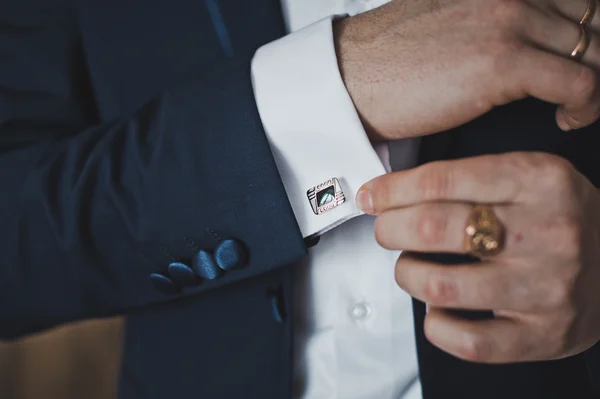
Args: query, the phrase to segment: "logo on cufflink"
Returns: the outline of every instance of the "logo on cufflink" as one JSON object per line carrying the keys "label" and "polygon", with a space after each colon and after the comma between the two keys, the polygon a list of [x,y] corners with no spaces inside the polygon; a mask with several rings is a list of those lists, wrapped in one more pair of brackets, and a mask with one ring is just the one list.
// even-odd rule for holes
{"label": "logo on cufflink", "polygon": [[307,193],[308,199],[315,214],[318,215],[337,207],[345,202],[345,197],[338,179],[337,178],[333,178],[308,190]]}

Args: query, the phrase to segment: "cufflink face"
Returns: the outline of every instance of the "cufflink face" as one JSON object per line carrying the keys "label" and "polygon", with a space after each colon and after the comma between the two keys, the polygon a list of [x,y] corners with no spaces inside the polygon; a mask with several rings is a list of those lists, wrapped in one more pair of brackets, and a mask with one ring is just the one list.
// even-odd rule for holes
{"label": "cufflink face", "polygon": [[318,215],[337,207],[345,202],[345,197],[338,179],[337,178],[333,178],[308,190],[307,193],[308,199],[315,214]]}

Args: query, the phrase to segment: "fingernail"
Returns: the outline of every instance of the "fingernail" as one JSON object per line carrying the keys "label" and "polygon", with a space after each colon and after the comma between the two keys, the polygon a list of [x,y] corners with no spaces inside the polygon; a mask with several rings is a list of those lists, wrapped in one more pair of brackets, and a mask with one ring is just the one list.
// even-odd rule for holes
{"label": "fingernail", "polygon": [[357,195],[356,200],[358,206],[360,210],[368,214],[373,214],[374,210],[371,192],[368,190],[360,190]]}
{"label": "fingernail", "polygon": [[565,132],[568,132],[572,130],[572,128],[566,121],[559,119],[558,121],[558,125],[561,130]]}
{"label": "fingernail", "polygon": [[562,107],[562,112],[558,112],[557,123],[559,127],[559,128],[565,132],[571,131],[573,128],[568,122],[568,116],[566,108]]}

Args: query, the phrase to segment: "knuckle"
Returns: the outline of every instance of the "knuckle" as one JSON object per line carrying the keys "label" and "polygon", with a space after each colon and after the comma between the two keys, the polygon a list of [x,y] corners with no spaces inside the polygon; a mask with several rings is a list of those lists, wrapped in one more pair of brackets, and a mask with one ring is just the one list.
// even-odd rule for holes
{"label": "knuckle", "polygon": [[560,188],[568,187],[572,181],[572,174],[569,163],[564,159],[557,156],[546,154],[543,159],[538,172],[540,178],[545,180],[548,184]]}
{"label": "knuckle", "polygon": [[527,193],[532,183],[536,181],[537,177],[537,165],[539,162],[539,154],[535,153],[521,152],[514,152],[516,153],[507,154],[505,158],[506,166],[510,171],[512,175],[517,176],[515,180],[515,196],[522,196]]}
{"label": "knuckle", "polygon": [[492,6],[492,14],[495,22],[505,25],[511,25],[521,22],[526,15],[525,10],[525,5],[523,0],[494,0]]}
{"label": "knuckle", "polygon": [[448,227],[448,217],[442,212],[436,211],[432,209],[426,209],[417,216],[416,227],[416,234],[420,240],[427,244],[438,244],[444,241]]}
{"label": "knuckle", "polygon": [[452,184],[451,174],[449,168],[445,168],[441,163],[437,165],[424,168],[418,184],[419,197],[425,200],[430,200],[447,198],[450,195]]}
{"label": "knuckle", "polygon": [[557,190],[563,192],[564,189],[570,188],[574,182],[572,168],[569,162],[565,159],[556,155],[545,153],[521,153],[516,165],[520,173],[524,178],[528,187],[534,186],[552,190]]}
{"label": "knuckle", "polygon": [[445,277],[439,276],[432,276],[427,281],[424,288],[424,298],[430,305],[448,305],[457,302],[458,292],[456,284],[451,280]]}

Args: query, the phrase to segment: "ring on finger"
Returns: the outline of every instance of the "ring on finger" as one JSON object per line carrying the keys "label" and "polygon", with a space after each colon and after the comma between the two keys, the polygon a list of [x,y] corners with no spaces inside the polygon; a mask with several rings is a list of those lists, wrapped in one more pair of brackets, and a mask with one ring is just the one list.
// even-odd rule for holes
{"label": "ring on finger", "polygon": [[592,21],[595,15],[597,6],[597,1],[599,0],[588,0],[588,6],[579,24],[585,28],[588,28]]}
{"label": "ring on finger", "polygon": [[592,36],[590,32],[582,25],[580,28],[580,38],[578,43],[576,47],[572,52],[570,56],[573,60],[577,61],[581,60],[589,48],[591,42]]}
{"label": "ring on finger", "polygon": [[503,248],[504,228],[491,207],[487,205],[475,205],[469,218],[468,224],[465,230],[466,234],[465,247],[466,252],[472,256],[479,258],[494,256],[501,252]]}

